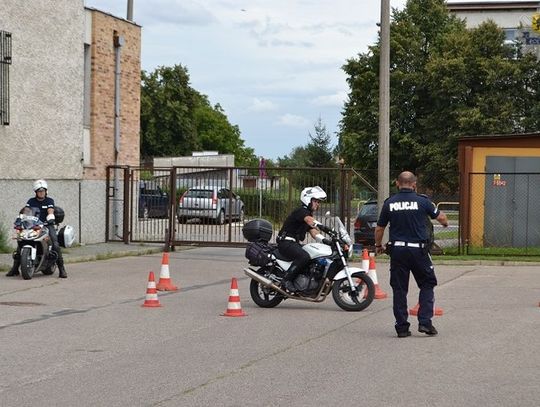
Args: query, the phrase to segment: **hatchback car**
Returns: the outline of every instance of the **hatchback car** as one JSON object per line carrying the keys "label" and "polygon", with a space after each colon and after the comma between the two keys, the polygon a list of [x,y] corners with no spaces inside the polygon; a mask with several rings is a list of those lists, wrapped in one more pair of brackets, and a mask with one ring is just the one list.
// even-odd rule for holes
{"label": "hatchback car", "polygon": [[378,211],[377,200],[369,200],[364,203],[360,209],[354,224],[354,239],[355,243],[361,243],[368,246],[375,243],[374,235],[376,224],[378,217]]}
{"label": "hatchback car", "polygon": [[205,186],[201,187],[196,187],[188,189],[180,198],[178,203],[177,214],[178,221],[182,223],[189,219],[196,218],[203,220],[211,220],[218,224],[223,224],[230,218],[238,221],[243,222],[244,218],[244,203],[239,196],[227,188],[212,186]]}

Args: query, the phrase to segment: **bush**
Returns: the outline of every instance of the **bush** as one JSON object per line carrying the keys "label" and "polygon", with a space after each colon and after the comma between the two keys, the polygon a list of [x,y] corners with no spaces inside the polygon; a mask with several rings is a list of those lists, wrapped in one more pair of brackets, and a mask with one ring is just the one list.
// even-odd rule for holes
{"label": "bush", "polygon": [[274,223],[282,223],[285,219],[291,210],[287,197],[281,196],[275,191],[261,191],[254,189],[247,189],[239,191],[239,194],[245,205],[245,215],[250,218],[259,217],[272,221]]}
{"label": "bush", "polygon": [[0,253],[10,253],[14,250],[13,249],[9,244],[9,234],[8,229],[4,224],[0,223]]}

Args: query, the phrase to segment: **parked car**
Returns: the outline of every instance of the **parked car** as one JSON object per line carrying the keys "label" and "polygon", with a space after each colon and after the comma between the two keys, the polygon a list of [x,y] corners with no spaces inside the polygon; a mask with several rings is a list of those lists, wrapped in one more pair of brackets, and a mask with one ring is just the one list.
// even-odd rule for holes
{"label": "parked car", "polygon": [[204,220],[211,220],[218,224],[224,224],[230,217],[234,220],[243,222],[244,218],[244,203],[239,196],[229,189],[215,186],[204,186],[202,187],[196,187],[188,189],[180,198],[178,203],[177,214],[178,221],[182,223],[191,218],[198,218]]}
{"label": "parked car", "polygon": [[374,245],[375,242],[374,237],[374,233],[378,216],[377,200],[368,200],[361,207],[354,223],[354,239],[355,243],[360,243],[367,246]]}
{"label": "parked car", "polygon": [[162,190],[160,186],[150,181],[141,181],[139,184],[139,198],[138,217],[145,219],[154,217],[157,218],[164,218],[168,217],[169,207],[169,196],[166,192]]}

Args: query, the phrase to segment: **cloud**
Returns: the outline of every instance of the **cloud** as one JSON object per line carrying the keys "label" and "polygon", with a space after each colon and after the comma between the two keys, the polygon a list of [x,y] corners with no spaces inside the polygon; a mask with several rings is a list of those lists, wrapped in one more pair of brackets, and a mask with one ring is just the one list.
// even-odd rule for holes
{"label": "cloud", "polygon": [[211,11],[196,1],[185,0],[180,2],[173,0],[154,0],[150,2],[135,2],[135,11],[137,16],[144,16],[144,24],[173,24],[204,26],[214,23],[218,20]]}
{"label": "cloud", "polygon": [[290,114],[285,114],[280,117],[277,124],[289,127],[293,127],[302,128],[309,127],[312,125],[311,121],[301,116]]}
{"label": "cloud", "polygon": [[274,103],[268,100],[262,100],[258,98],[253,98],[252,105],[248,108],[250,111],[259,112],[267,112],[276,110],[278,106]]}
{"label": "cloud", "polygon": [[312,104],[318,106],[335,106],[342,107],[347,98],[347,92],[341,91],[334,94],[326,95],[322,95],[316,98],[312,102]]}

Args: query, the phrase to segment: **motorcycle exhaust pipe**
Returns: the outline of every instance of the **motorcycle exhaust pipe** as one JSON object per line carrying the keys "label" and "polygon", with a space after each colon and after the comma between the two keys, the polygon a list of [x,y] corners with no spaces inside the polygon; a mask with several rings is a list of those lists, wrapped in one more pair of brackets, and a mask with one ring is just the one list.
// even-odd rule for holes
{"label": "motorcycle exhaust pipe", "polygon": [[244,273],[249,277],[258,282],[264,286],[270,288],[275,291],[276,291],[285,296],[289,298],[290,294],[286,292],[279,287],[275,285],[272,281],[248,268],[244,268]]}

